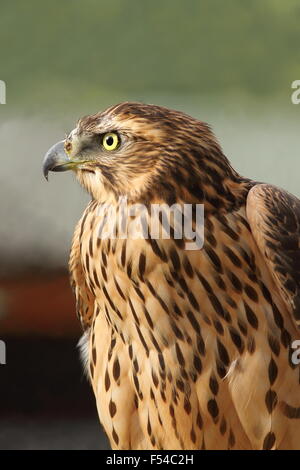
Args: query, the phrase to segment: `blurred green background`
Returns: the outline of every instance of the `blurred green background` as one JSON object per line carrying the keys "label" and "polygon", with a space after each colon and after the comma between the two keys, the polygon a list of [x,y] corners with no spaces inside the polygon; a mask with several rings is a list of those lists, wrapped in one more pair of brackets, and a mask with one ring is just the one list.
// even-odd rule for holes
{"label": "blurred green background", "polygon": [[70,111],[70,107],[78,112],[96,110],[107,102],[117,99],[144,99],[150,95],[164,101],[172,97],[176,104],[176,95],[186,96],[197,95],[227,96],[248,94],[258,100],[272,99],[276,95],[288,98],[290,82],[298,75],[299,59],[299,27],[300,5],[298,0],[251,0],[247,2],[239,0],[155,0],[151,1],[131,0],[54,0],[50,2],[28,1],[1,1],[0,42],[2,47],[1,62],[2,79],[6,80],[9,86],[9,103],[28,113],[28,107],[39,112],[50,106],[53,110]]}
{"label": "blurred green background", "polygon": [[[0,338],[7,342],[8,364],[0,367],[0,412],[3,417],[0,423],[0,448],[98,448],[106,445],[97,435],[99,427],[92,395],[84,381],[74,345],[79,334],[72,299],[68,287],[66,268],[71,236],[88,198],[70,174],[50,175],[50,183],[46,184],[41,173],[42,158],[48,148],[73,128],[78,117],[96,112],[114,103],[125,100],[138,100],[178,108],[211,124],[233,166],[245,176],[279,185],[300,196],[299,176],[300,166],[299,129],[300,107],[291,103],[292,82],[300,78],[300,0],[159,0],[54,0],[47,2],[32,0],[0,0],[0,79],[7,83],[7,104],[0,106],[0,150],[1,154],[0,187]],[[20,376],[18,359],[27,346],[28,359]],[[52,389],[56,378],[69,393],[60,394],[59,387]],[[26,391],[20,400],[19,389],[28,376]],[[62,355],[65,359],[65,367],[55,370]],[[59,440],[53,430],[59,421]],[[77,430],[84,435],[76,441]],[[46,359],[48,369],[42,366]]]}

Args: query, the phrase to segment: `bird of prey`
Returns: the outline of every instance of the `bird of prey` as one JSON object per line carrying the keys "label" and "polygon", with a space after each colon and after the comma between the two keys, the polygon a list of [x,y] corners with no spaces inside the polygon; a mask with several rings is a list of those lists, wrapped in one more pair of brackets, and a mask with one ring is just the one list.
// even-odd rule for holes
{"label": "bird of prey", "polygon": [[[208,125],[183,113],[158,106],[132,102],[125,102],[79,120],[76,127],[67,137],[49,150],[44,159],[44,173],[73,169],[79,182],[91,194],[91,200],[75,230],[69,264],[72,284],[76,297],[78,315],[84,330],[82,344],[101,422],[113,449],[300,449],[300,378],[297,351],[300,315],[300,201],[286,191],[270,184],[259,183],[241,176],[233,169]],[[186,249],[187,239],[175,237],[172,229],[169,237],[141,237],[101,236],[104,227],[110,224],[109,208],[113,207],[120,217],[120,201],[124,197],[129,207],[137,204],[147,209],[142,221],[147,230],[153,216],[162,224],[164,219],[151,211],[152,205],[204,205],[204,229],[203,246],[198,249]],[[139,216],[130,215],[130,222]],[[191,221],[195,226],[194,210]]]}

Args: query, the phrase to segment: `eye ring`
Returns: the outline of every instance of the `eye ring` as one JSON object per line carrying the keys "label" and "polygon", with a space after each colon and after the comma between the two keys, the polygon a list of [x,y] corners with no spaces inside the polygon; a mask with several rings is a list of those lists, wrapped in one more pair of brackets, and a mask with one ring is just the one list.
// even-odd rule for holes
{"label": "eye ring", "polygon": [[118,134],[114,132],[110,132],[112,133],[107,133],[103,135],[102,140],[102,144],[103,148],[107,151],[111,151],[116,150],[120,143],[120,139]]}

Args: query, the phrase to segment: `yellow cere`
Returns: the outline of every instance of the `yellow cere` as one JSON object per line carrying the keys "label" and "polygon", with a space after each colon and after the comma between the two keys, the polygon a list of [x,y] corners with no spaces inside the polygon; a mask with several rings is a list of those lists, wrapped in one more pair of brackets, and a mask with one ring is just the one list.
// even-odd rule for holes
{"label": "yellow cere", "polygon": [[69,155],[72,149],[72,145],[71,142],[67,142],[66,144],[65,142],[65,152]]}

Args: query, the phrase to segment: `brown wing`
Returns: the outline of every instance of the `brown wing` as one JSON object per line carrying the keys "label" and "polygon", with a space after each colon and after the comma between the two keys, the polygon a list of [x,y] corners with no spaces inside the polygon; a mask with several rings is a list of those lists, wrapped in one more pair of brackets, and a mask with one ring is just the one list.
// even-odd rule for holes
{"label": "brown wing", "polygon": [[70,279],[72,288],[76,298],[76,307],[77,315],[80,320],[84,330],[90,326],[92,322],[95,303],[95,299],[94,295],[89,288],[86,282],[86,275],[83,268],[81,259],[80,250],[82,227],[86,217],[90,210],[90,204],[89,204],[77,225],[74,233],[72,243],[69,262]]}
{"label": "brown wing", "polygon": [[261,251],[265,257],[267,264],[275,279],[275,281],[288,308],[291,313],[292,317],[298,326],[300,325],[300,200],[289,193],[277,187],[266,184],[258,184],[250,190],[247,200],[247,214],[254,237]]}

